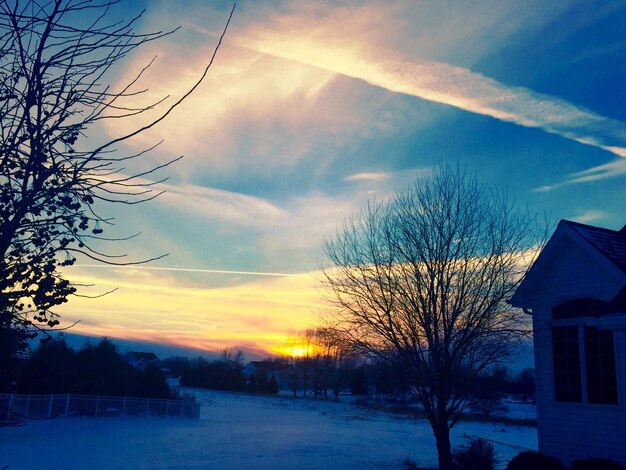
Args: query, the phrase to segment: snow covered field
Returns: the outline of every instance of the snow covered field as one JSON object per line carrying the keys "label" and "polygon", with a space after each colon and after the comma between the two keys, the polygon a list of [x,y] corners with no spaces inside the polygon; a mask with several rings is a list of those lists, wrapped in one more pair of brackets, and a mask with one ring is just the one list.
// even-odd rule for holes
{"label": "snow covered field", "polygon": [[[436,465],[436,450],[429,426],[425,421],[402,418],[358,407],[350,403],[339,403],[279,397],[263,397],[198,390],[192,390],[203,406],[200,420],[148,417],[60,418],[28,422],[25,426],[0,428],[0,469],[6,466],[10,470],[35,469],[217,469],[403,469],[402,461],[409,458],[421,465]],[[505,463],[518,452],[536,446],[536,428],[482,423],[460,423],[452,430],[453,445],[464,444],[469,436],[493,439],[498,456]]]}

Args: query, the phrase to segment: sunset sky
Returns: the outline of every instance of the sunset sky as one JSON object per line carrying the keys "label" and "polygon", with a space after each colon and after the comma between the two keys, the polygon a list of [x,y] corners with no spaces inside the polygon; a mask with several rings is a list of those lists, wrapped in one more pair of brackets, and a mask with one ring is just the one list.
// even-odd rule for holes
{"label": "sunset sky", "polygon": [[[74,333],[156,341],[213,351],[227,346],[245,348],[251,355],[280,350],[294,334],[313,325],[323,308],[314,274],[324,259],[322,244],[343,220],[369,200],[381,200],[428,172],[439,161],[463,164],[483,181],[504,187],[519,204],[552,216],[619,229],[626,221],[626,1],[390,1],[275,1],[239,1],[230,28],[206,81],[169,119],[120,150],[135,151],[164,139],[164,143],[127,171],[141,171],[183,154],[185,158],[158,174],[170,178],[161,188],[168,191],[155,201],[136,207],[103,206],[100,212],[116,217],[116,227],[107,233],[122,235],[142,231],[138,239],[107,247],[137,260],[169,252],[166,258],[142,267],[114,268],[82,262],[66,272],[75,283],[95,285],[80,292],[92,295],[118,288],[116,292],[99,299],[76,298],[58,311],[66,323],[80,319]],[[181,26],[180,31],[129,56],[109,81],[120,88],[156,55],[157,59],[138,87],[150,89],[143,104],[170,94],[169,102],[189,88],[208,62],[229,14],[232,2],[145,1],[146,12],[137,29],[151,31]],[[91,134],[92,139],[119,135],[145,123],[150,116],[111,121]],[[122,1],[116,15],[138,13],[142,2]]]}

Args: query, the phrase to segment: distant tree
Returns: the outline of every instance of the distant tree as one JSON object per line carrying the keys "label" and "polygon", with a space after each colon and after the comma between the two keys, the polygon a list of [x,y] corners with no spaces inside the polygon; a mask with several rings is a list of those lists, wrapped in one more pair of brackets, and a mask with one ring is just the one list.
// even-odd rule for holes
{"label": "distant tree", "polygon": [[489,417],[497,411],[503,411],[502,398],[506,395],[511,393],[514,387],[514,382],[507,367],[502,364],[497,364],[477,376],[473,392],[471,393],[470,404],[472,410],[481,414],[485,417]]}
{"label": "distant tree", "polygon": [[149,364],[143,369],[136,370],[134,371],[137,377],[133,382],[134,384],[134,392],[132,396],[162,399],[168,399],[172,397],[172,394],[163,372],[157,365]]}
{"label": "distant tree", "polygon": [[78,379],[78,373],[75,352],[62,337],[42,344],[25,363],[18,391],[22,393],[35,394],[66,393],[74,391],[73,387]]}
{"label": "distant tree", "polygon": [[365,367],[360,367],[353,372],[352,377],[350,383],[350,391],[352,395],[368,395],[369,391],[369,385],[366,373]]}
{"label": "distant tree", "polygon": [[278,394],[279,392],[279,385],[275,377],[276,376],[272,376],[268,382],[268,387],[267,385],[266,393],[271,394]]}
{"label": "distant tree", "polygon": [[110,340],[104,339],[93,345],[89,343],[76,352],[61,337],[42,344],[25,363],[18,390],[22,393],[34,394],[71,393],[91,395],[120,396],[158,398],[170,398],[171,394],[163,372],[157,366],[149,366],[144,369],[135,369],[127,363]]}
{"label": "distant tree", "polygon": [[183,365],[179,369],[181,372],[180,381],[181,385],[186,386],[228,391],[244,391],[246,387],[246,378],[243,374],[243,361],[244,357],[241,351],[235,352],[227,349],[223,351],[219,359],[211,361],[200,357],[190,361],[186,365],[182,360]]}
{"label": "distant tree", "polygon": [[544,238],[536,218],[523,211],[516,210],[506,196],[493,188],[479,184],[475,177],[458,168],[441,165],[426,176],[419,178],[413,187],[398,192],[390,200],[369,204],[346,222],[341,230],[324,246],[330,264],[324,271],[324,286],[332,307],[329,320],[347,346],[376,360],[390,363],[404,371],[434,433],[441,470],[449,470],[453,467],[449,432],[467,405],[480,374],[507,357],[521,336],[528,333],[529,328],[523,315],[506,304],[518,285],[529,263],[529,254],[535,253]]}
{"label": "distant tree", "polygon": [[294,398],[297,396],[297,392],[299,383],[299,373],[297,361],[295,356],[290,358],[291,363],[291,367],[289,369],[287,378],[288,382],[289,390],[291,391]]}
{"label": "distant tree", "polygon": [[124,359],[110,339],[105,338],[94,344],[88,343],[76,353],[76,360],[77,376],[73,382],[72,392],[89,395],[132,396],[136,393],[134,384],[139,378],[134,368]]}
{"label": "distant tree", "polygon": [[525,368],[521,370],[513,384],[513,392],[521,397],[525,400],[530,400],[534,397],[535,391],[535,377],[533,368]]}
{"label": "distant tree", "polygon": [[[60,323],[54,308],[64,303],[77,289],[63,275],[62,268],[73,264],[78,254],[91,259],[112,264],[130,264],[121,256],[103,252],[97,245],[100,241],[113,240],[102,235],[105,226],[112,224],[112,219],[99,213],[104,203],[135,204],[158,197],[156,185],[162,181],[149,181],[146,177],[177,160],[177,158],[148,170],[128,173],[128,164],[157,146],[133,153],[118,152],[120,145],[164,120],[205,78],[221,42],[221,38],[203,73],[190,89],[146,124],[130,132],[105,139],[88,140],[87,131],[108,120],[114,121],[147,112],[166,99],[138,108],[128,100],[146,91],[136,89],[137,83],[150,64],[138,71],[131,81],[116,90],[106,82],[110,74],[121,61],[138,48],[173,32],[138,33],[134,29],[142,14],[112,18],[110,13],[118,0],[77,0],[23,1],[0,0],[0,316],[0,329],[10,329],[23,339],[33,337],[38,331],[56,327]],[[18,348],[24,344],[21,340],[15,343]]]}
{"label": "distant tree", "polygon": [[25,356],[25,351],[28,345],[25,335],[11,327],[11,316],[9,312],[4,312],[0,311],[0,393],[5,393],[14,391],[21,365]]}
{"label": "distant tree", "polygon": [[173,357],[168,357],[162,361],[163,366],[171,371],[171,374],[175,377],[180,377],[188,372],[191,366],[189,358],[178,356]]}
{"label": "distant tree", "polygon": [[396,365],[398,361],[391,361],[389,362],[379,362],[372,364],[372,374],[377,397],[386,396],[388,400],[397,401],[402,401],[409,394],[410,388],[410,382],[403,369]]}

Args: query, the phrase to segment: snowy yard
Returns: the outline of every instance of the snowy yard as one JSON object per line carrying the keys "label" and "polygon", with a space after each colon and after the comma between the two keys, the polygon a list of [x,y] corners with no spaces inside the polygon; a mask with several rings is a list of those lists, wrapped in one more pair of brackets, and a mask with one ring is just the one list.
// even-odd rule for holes
{"label": "snowy yard", "polygon": [[[375,469],[380,468],[403,469],[402,461],[410,458],[420,465],[435,465],[436,452],[429,425],[423,420],[415,421],[361,408],[349,403],[338,403],[278,397],[263,397],[198,390],[193,391],[203,406],[200,420],[150,417],[60,418],[28,422],[25,426],[0,428],[0,468],[7,466],[9,470],[34,469],[258,469]],[[537,446],[535,428],[482,423],[460,423],[452,431],[453,446],[467,442],[467,435],[492,439],[499,457],[504,463],[519,451]]]}

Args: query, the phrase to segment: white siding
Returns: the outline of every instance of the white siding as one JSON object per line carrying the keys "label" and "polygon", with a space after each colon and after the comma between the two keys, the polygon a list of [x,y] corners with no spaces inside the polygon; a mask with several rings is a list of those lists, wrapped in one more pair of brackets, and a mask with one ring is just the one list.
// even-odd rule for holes
{"label": "white siding", "polygon": [[[536,306],[533,313],[537,399],[538,431],[539,450],[557,458],[567,465],[578,459],[597,457],[610,458],[626,466],[626,334],[624,331],[615,333],[616,359],[619,393],[619,405],[597,405],[582,403],[563,403],[554,401],[554,388],[552,354],[551,325],[550,320],[553,299],[550,306]],[[563,284],[564,297],[572,297],[571,293],[575,291],[581,296],[591,296],[603,289],[584,281],[574,274],[572,284],[576,285],[578,289],[570,289],[569,282]],[[590,279],[603,280],[599,273],[595,273],[596,277]]]}
{"label": "white siding", "polygon": [[533,284],[532,300],[539,305],[528,305],[532,307],[552,307],[566,300],[579,297],[591,297],[609,301],[623,286],[623,279],[618,279],[607,272],[606,267],[591,257],[572,240],[567,236],[563,236],[547,261],[542,274]]}

